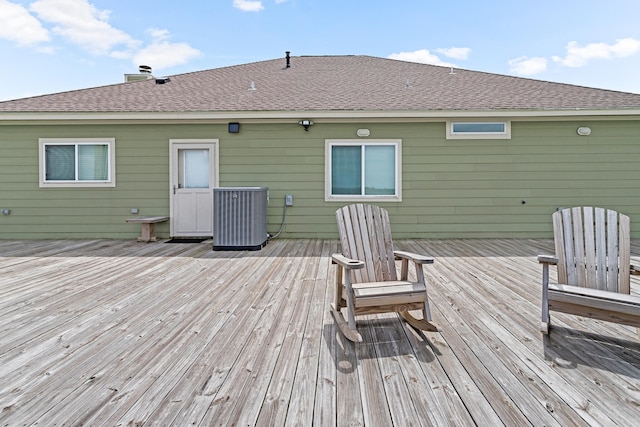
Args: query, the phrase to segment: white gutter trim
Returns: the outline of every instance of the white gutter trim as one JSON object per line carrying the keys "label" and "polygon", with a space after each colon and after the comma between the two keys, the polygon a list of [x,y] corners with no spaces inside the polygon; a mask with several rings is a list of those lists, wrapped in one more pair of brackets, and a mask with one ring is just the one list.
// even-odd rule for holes
{"label": "white gutter trim", "polygon": [[348,119],[368,119],[396,121],[400,119],[440,119],[473,117],[474,118],[494,117],[507,118],[541,118],[564,117],[596,117],[629,116],[640,115],[640,107],[631,109],[609,109],[597,110],[593,109],[557,110],[475,110],[419,111],[317,111],[313,110],[305,111],[244,111],[198,112],[109,112],[105,113],[49,112],[0,112],[0,122],[21,121],[123,121],[127,122],[140,121],[187,121],[210,121],[247,120],[257,121],[268,120],[296,120],[302,118],[350,120]]}

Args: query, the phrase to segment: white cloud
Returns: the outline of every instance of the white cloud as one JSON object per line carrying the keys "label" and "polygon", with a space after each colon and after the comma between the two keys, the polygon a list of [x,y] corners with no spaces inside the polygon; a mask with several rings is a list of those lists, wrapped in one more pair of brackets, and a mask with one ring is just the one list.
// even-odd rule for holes
{"label": "white cloud", "polygon": [[63,37],[69,41],[95,54],[108,54],[115,46],[124,45],[130,48],[134,48],[140,44],[126,33],[111,26],[108,22],[110,11],[106,10],[99,10],[86,0],[38,0],[31,4],[30,9],[37,14],[40,19],[55,24],[53,32]]}
{"label": "white cloud", "polygon": [[395,53],[388,56],[389,59],[393,59],[405,61],[436,65],[451,67],[455,65],[442,61],[438,56],[432,54],[426,49],[422,49],[417,51],[409,52],[405,52]]}
{"label": "white cloud", "polygon": [[165,40],[169,38],[170,38],[170,34],[168,30],[164,29],[151,28],[146,31],[146,32],[151,35],[152,38],[156,40]]}
{"label": "white cloud", "polygon": [[201,55],[200,51],[192,47],[186,43],[172,43],[168,41],[170,35],[167,30],[153,28],[146,31],[155,39],[151,44],[134,54],[132,59],[135,65],[145,64],[151,66],[154,70],[167,68],[186,63],[190,60]]}
{"label": "white cloud", "polygon": [[21,46],[28,45],[32,45],[49,41],[50,37],[48,32],[35,17],[34,17],[21,5],[10,2],[6,0],[0,0],[0,39],[5,39],[13,41]]}
{"label": "white cloud", "polygon": [[258,12],[264,9],[264,6],[262,5],[262,1],[254,0],[233,0],[233,6],[238,9],[245,12]]}
{"label": "white cloud", "polygon": [[472,49],[468,48],[450,47],[452,48],[444,48],[436,49],[437,52],[442,54],[448,57],[460,60],[466,60]]}
{"label": "white cloud", "polygon": [[109,23],[110,11],[98,9],[87,0],[38,0],[31,4],[31,9],[40,19],[55,24],[52,32],[96,55],[106,55],[119,59],[131,59],[135,65],[147,64],[156,69],[161,69],[185,63],[201,54],[198,50],[185,43],[173,43],[168,41],[170,34],[166,29],[150,28],[147,32],[153,40],[149,45],[142,47],[142,42],[135,39],[125,32],[114,27]]}
{"label": "white cloud", "polygon": [[[22,6],[6,0],[0,0],[0,39],[7,39],[15,42],[19,45],[35,45],[36,50],[47,53],[53,53],[56,48],[52,45],[41,43],[50,42],[55,34],[68,42],[78,46],[92,54],[133,61],[135,65],[147,64],[156,69],[162,69],[186,63],[190,60],[201,55],[200,51],[185,43],[176,43],[169,41],[171,34],[167,29],[151,28],[147,30],[152,42],[143,47],[143,42],[134,38],[127,33],[109,24],[110,10],[98,10],[89,0],[37,0],[32,3],[29,10]],[[42,24],[47,23],[54,25],[49,32]],[[241,2],[245,6],[250,3],[257,3],[262,8],[260,2]]]}
{"label": "white cloud", "polygon": [[640,52],[640,41],[632,38],[616,39],[616,43],[612,45],[604,43],[592,43],[585,46],[581,46],[575,41],[569,42],[566,47],[567,53],[566,57],[552,56],[554,61],[563,65],[571,67],[578,67],[585,66],[589,60],[596,59],[609,59],[626,57],[634,55]]}
{"label": "white cloud", "polygon": [[526,56],[522,56],[520,57],[509,61],[510,71],[518,75],[523,75],[528,76],[538,74],[543,72],[546,70],[548,62],[546,58],[538,57],[530,58]]}

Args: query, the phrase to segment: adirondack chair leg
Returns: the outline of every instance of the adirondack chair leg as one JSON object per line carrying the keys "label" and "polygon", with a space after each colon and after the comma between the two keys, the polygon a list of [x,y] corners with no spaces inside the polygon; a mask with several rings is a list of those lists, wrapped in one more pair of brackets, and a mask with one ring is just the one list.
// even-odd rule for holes
{"label": "adirondack chair leg", "polygon": [[336,271],[336,276],[335,303],[336,309],[340,310],[342,306],[343,284],[343,267],[338,264]]}
{"label": "adirondack chair leg", "polygon": [[345,277],[345,281],[347,305],[347,318],[346,320],[341,310],[342,292],[342,269],[339,265],[337,276],[338,279],[336,284],[337,288],[336,299],[336,303],[331,305],[331,311],[338,327],[344,336],[352,342],[362,342],[363,340],[356,328],[355,314],[355,305],[353,299],[353,293],[351,285],[352,284],[350,271],[346,271]]}
{"label": "adirondack chair leg", "polygon": [[331,304],[331,312],[338,327],[341,333],[349,340],[353,342],[361,342],[363,341],[362,337],[357,330],[350,328],[341,311],[333,304]]}
{"label": "adirondack chair leg", "polygon": [[544,334],[548,334],[549,332],[550,327],[549,323],[551,322],[547,321],[548,322],[543,321],[542,323],[541,321],[541,332]]}
{"label": "adirondack chair leg", "polygon": [[[424,303],[423,308],[423,319],[427,322],[431,322],[432,319],[430,310],[428,293],[426,294]],[[422,264],[416,263],[415,264],[416,273],[418,282],[424,284],[426,283],[426,281]]]}
{"label": "adirondack chair leg", "polygon": [[351,272],[347,270],[347,274],[345,276],[345,288],[347,307],[348,325],[350,329],[354,331],[356,330],[355,311],[355,304],[353,290],[352,285]]}
{"label": "adirondack chair leg", "polygon": [[424,305],[423,312],[423,317],[426,321],[431,322],[432,320],[430,308],[428,300],[427,300]]}
{"label": "adirondack chair leg", "polygon": [[543,266],[543,272],[542,295],[542,309],[541,330],[544,334],[548,334],[549,332],[550,321],[549,310],[548,292],[549,276],[549,265],[545,263]]}
{"label": "adirondack chair leg", "polygon": [[[428,295],[424,302],[422,311],[423,313],[423,318],[419,319],[414,316],[408,311],[403,311],[399,312],[400,316],[408,323],[416,329],[430,331],[438,331],[437,326],[431,323],[431,316],[428,297]],[[418,282],[425,283],[425,279],[423,267],[421,264],[415,263],[416,274]],[[401,271],[403,280],[406,280],[408,276],[408,262],[403,259]]]}

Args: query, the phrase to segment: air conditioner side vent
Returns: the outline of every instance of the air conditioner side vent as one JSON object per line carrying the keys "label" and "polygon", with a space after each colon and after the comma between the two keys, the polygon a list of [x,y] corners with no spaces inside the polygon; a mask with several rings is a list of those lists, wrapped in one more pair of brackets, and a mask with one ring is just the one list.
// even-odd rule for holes
{"label": "air conditioner side vent", "polygon": [[266,245],[268,236],[267,226],[268,187],[220,187],[214,189],[214,215],[213,250],[259,250]]}

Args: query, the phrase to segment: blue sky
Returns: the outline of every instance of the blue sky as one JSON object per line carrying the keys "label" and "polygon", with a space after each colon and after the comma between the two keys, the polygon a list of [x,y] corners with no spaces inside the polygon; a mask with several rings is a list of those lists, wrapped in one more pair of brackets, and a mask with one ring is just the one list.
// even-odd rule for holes
{"label": "blue sky", "polygon": [[495,1],[387,0],[185,0],[181,1],[83,0],[0,0],[0,101],[122,82],[124,73],[136,73],[140,64],[150,65],[157,77],[283,57],[287,49],[294,55],[367,55],[408,60],[480,71],[631,92],[640,93],[640,0],[540,0],[533,2]]}

